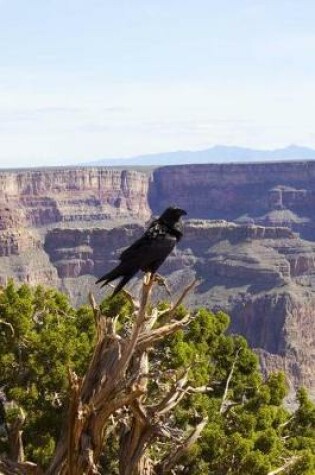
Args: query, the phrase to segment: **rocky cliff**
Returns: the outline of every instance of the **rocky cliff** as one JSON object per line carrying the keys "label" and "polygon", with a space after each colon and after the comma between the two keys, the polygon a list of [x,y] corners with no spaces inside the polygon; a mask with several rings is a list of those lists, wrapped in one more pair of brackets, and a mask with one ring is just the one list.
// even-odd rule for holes
{"label": "rocky cliff", "polygon": [[29,227],[26,219],[24,210],[18,206],[14,206],[0,202],[0,284],[5,284],[8,278],[12,277],[22,282],[33,284],[41,283],[45,285],[50,285],[57,286],[58,282],[57,271],[50,262],[48,256],[44,251],[38,235]]}
{"label": "rocky cliff", "polygon": [[310,162],[238,164],[223,164],[191,165],[157,168],[153,174],[153,180],[149,196],[151,208],[155,211],[161,209],[170,202],[174,202],[188,211],[191,217],[211,219],[225,219],[241,222],[261,224],[269,226],[287,226],[298,232],[307,239],[315,239],[315,160]]}
{"label": "rocky cliff", "polygon": [[[245,335],[251,344],[259,353],[265,371],[272,369],[286,369],[292,388],[302,383],[315,395],[315,260],[315,243],[304,241],[287,228],[236,224],[223,221],[215,222],[196,220],[187,222],[185,229],[185,238],[177,250],[168,259],[160,271],[168,275],[174,291],[194,275],[198,276],[202,281],[189,301],[190,305],[203,305],[228,312],[232,318],[231,331]],[[137,225],[129,225],[110,230],[102,229],[86,229],[82,230],[56,229],[48,232],[45,242],[45,248],[65,288],[77,298],[74,280],[86,276],[92,284],[93,276],[99,276],[116,264],[120,251],[141,234],[144,227]],[[130,288],[138,284],[136,279]]]}
{"label": "rocky cliff", "polygon": [[115,221],[136,219],[144,220],[151,216],[147,201],[149,180],[147,175],[142,172],[99,168],[69,169],[29,170],[16,172],[4,171],[0,172],[0,199],[5,204],[21,208],[24,212],[28,224],[35,227],[65,222]]}
{"label": "rocky cliff", "polygon": [[189,300],[189,305],[206,305],[214,309],[225,309],[232,317],[231,330],[245,335],[259,354],[263,370],[284,369],[289,376],[292,388],[302,384],[307,386],[315,398],[315,225],[315,162],[284,163],[232,165],[198,165],[160,168],[154,171],[152,177],[142,172],[96,168],[64,169],[0,172],[0,284],[11,276],[21,281],[56,286],[68,292],[75,302],[83,302],[96,277],[110,269],[116,262],[121,250],[132,242],[143,230],[143,224],[152,213],[157,213],[173,202],[185,208],[194,220],[187,222],[184,238],[177,252],[170,256],[161,271],[168,275],[174,291],[196,274],[203,280]]}
{"label": "rocky cliff", "polygon": [[90,226],[96,223],[104,227],[111,227],[124,222],[144,222],[151,214],[148,204],[148,194],[149,178],[147,174],[134,171],[116,170],[110,169],[83,168],[79,169],[63,169],[4,171],[0,173],[0,283],[4,283],[9,277],[35,284],[58,285],[57,269],[50,263],[47,253],[43,250],[43,242],[47,229],[52,226]]}

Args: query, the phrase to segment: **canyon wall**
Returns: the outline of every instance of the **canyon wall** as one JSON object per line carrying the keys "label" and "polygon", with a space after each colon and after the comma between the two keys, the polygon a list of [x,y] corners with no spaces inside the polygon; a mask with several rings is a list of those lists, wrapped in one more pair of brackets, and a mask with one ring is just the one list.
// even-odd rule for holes
{"label": "canyon wall", "polygon": [[43,247],[46,231],[51,227],[83,226],[88,227],[97,224],[103,227],[112,227],[125,222],[144,222],[152,215],[148,205],[148,196],[149,178],[147,174],[131,170],[122,170],[90,168],[55,169],[7,171],[0,171],[0,283],[4,284],[10,276],[32,284],[40,283],[56,286],[60,284],[56,269],[51,263]]}
{"label": "canyon wall", "polygon": [[8,278],[13,278],[21,282],[26,282],[34,285],[39,283],[50,286],[58,286],[58,281],[57,271],[50,261],[48,256],[44,250],[40,239],[36,232],[30,227],[25,215],[25,210],[19,205],[9,202],[0,201],[0,284],[5,285]]}
{"label": "canyon wall", "polygon": [[[185,208],[193,220],[186,222],[184,238],[178,250],[168,258],[161,271],[169,276],[174,292],[196,274],[202,281],[188,301],[190,306],[205,305],[215,310],[222,309],[231,315],[231,331],[244,334],[259,355],[263,370],[284,369],[288,376],[292,389],[303,383],[315,398],[315,205],[315,162],[261,164],[192,165],[165,167],[154,170],[151,177],[148,173],[100,168],[87,168],[5,171],[0,172],[0,284],[4,284],[9,277],[32,284],[40,283],[57,287],[69,293],[74,303],[84,303],[90,288],[100,299],[105,294],[94,286],[95,279],[115,265],[121,251],[143,232],[143,225],[148,218],[173,203]],[[130,286],[136,288],[139,283],[136,279]]]}
{"label": "canyon wall", "polygon": [[151,216],[147,201],[149,180],[147,175],[136,171],[132,171],[97,168],[70,168],[62,169],[7,171],[0,172],[0,199],[3,204],[19,207],[24,210],[25,218],[29,225],[36,227],[65,222],[85,222],[130,219],[144,220]]}
{"label": "canyon wall", "polygon": [[[259,354],[264,370],[281,369],[286,371],[292,389],[304,384],[315,398],[315,244],[304,241],[287,228],[267,227],[252,225],[240,225],[223,221],[192,220],[187,222],[185,228],[185,237],[176,251],[167,259],[160,272],[168,276],[169,283],[174,292],[181,286],[197,275],[201,282],[196,291],[187,301],[190,306],[201,305],[217,310],[223,310],[232,316],[231,331],[243,334]],[[82,230],[56,229],[48,232],[45,242],[45,248],[65,288],[77,298],[74,282],[89,274],[91,287],[96,276],[100,276],[117,264],[120,252],[143,232],[143,226],[134,224],[112,229],[86,229]],[[108,288],[101,291],[95,287],[93,291],[100,297],[112,290]],[[136,278],[128,287],[135,290],[140,282]],[[167,296],[160,293],[160,297],[167,298]]]}
{"label": "canyon wall", "polygon": [[287,226],[299,232],[304,237],[308,239],[315,239],[315,161],[307,162],[291,162],[243,164],[213,164],[164,167],[156,169],[153,174],[153,179],[149,197],[151,208],[156,212],[173,202],[187,210],[190,217],[210,219],[225,219],[241,222],[261,224],[269,226]]}
{"label": "canyon wall", "polygon": [[136,220],[142,222],[148,219],[152,212],[156,213],[173,203],[185,208],[191,218],[226,219],[237,222],[253,223],[271,226],[287,226],[309,239],[315,239],[315,162],[263,163],[262,164],[188,165],[157,168],[150,178],[149,174],[131,170],[120,170],[101,168],[79,168],[11,171],[0,171],[0,204],[17,207],[24,211],[26,221],[31,227],[49,226],[62,223],[89,225],[97,222],[102,226],[108,221],[112,227],[115,222]]}

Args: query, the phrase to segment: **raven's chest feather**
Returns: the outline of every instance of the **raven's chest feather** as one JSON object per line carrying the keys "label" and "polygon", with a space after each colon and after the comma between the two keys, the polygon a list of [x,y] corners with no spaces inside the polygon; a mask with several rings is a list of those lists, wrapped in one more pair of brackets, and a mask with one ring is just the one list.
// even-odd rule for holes
{"label": "raven's chest feather", "polygon": [[152,226],[151,227],[147,233],[147,236],[151,239],[164,239],[172,241],[178,241],[182,236],[182,227],[173,227],[166,225],[167,224],[157,222]]}

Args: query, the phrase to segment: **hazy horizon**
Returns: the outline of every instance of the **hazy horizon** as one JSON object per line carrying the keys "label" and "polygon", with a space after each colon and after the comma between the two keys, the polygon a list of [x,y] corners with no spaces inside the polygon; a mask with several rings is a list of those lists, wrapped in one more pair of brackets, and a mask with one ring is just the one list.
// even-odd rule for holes
{"label": "hazy horizon", "polygon": [[294,1],[242,0],[216,2],[211,0],[166,1],[138,0],[130,2],[67,0],[50,0],[44,3],[37,0],[0,0],[1,52],[0,75],[0,167],[54,166],[69,165],[85,162],[183,150],[204,150],[218,144],[268,150],[286,147],[291,144],[315,148],[315,96],[313,92],[315,76],[315,4],[309,0]]}
{"label": "hazy horizon", "polygon": [[248,148],[219,145],[203,150],[185,150],[171,151],[163,153],[156,153],[136,155],[131,157],[105,158],[98,160],[79,161],[71,164],[66,163],[49,165],[42,164],[38,165],[34,164],[30,164],[25,166],[2,166],[0,163],[0,171],[11,171],[27,169],[70,168],[102,167],[142,169],[149,169],[171,165],[186,165],[193,164],[197,165],[210,164],[216,165],[225,164],[238,164],[242,165],[249,164],[265,164],[278,162],[310,162],[315,161],[315,149],[304,147],[300,147],[293,144],[287,147],[276,149],[252,149]]}

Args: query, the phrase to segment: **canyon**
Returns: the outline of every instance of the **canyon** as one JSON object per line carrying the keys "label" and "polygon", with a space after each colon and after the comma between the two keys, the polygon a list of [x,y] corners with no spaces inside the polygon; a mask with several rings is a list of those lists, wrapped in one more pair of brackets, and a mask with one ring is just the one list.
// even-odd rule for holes
{"label": "canyon", "polygon": [[[304,162],[170,166],[139,171],[107,168],[69,168],[33,170],[0,171],[0,283],[4,285],[9,277],[35,285],[39,283],[56,287],[68,293],[75,304],[85,303],[88,292],[91,288],[99,300],[105,295],[94,284],[95,278],[110,269],[117,261],[120,252],[143,232],[146,221],[172,203],[188,210],[188,219],[185,224],[185,236],[177,250],[170,256],[161,269],[175,294],[181,286],[197,275],[200,282],[194,293],[186,301],[192,307],[203,305],[215,310],[223,310],[231,316],[231,331],[245,336],[258,355],[264,372],[282,368],[286,373],[292,393],[300,385],[305,385],[315,399],[315,214],[315,162]],[[131,282],[130,288],[137,291],[139,280]],[[161,288],[156,297],[167,298]]]}

